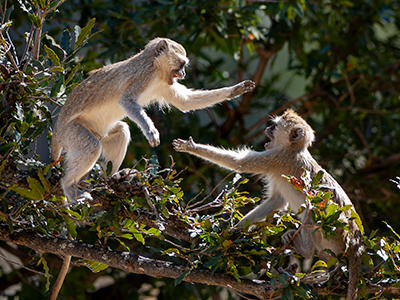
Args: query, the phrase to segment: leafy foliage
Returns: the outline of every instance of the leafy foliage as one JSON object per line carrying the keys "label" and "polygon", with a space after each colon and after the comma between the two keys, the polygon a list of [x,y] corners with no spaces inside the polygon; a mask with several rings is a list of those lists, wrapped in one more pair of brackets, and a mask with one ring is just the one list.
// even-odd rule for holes
{"label": "leafy foliage", "polygon": [[[97,277],[111,276],[126,300],[157,291],[159,299],[188,299],[217,297],[223,288],[184,283],[185,276],[195,269],[209,270],[211,274],[226,273],[241,281],[246,276],[256,275],[274,285],[282,299],[340,299],[336,294],[326,295],[310,287],[313,283],[327,288],[338,283],[327,275],[338,269],[346,274],[346,257],[333,255],[327,262],[315,257],[309,269],[296,253],[280,244],[280,236],[287,230],[302,227],[293,211],[274,213],[250,232],[235,232],[234,227],[245,211],[259,200],[259,185],[237,175],[230,181],[221,181],[222,177],[213,167],[183,154],[173,153],[175,160],[168,169],[158,169],[167,165],[173,138],[193,135],[197,141],[231,147],[252,142],[255,148],[264,143],[263,131],[270,116],[291,105],[304,115],[318,134],[313,153],[326,168],[343,182],[359,213],[351,215],[365,231],[363,238],[366,248],[360,282],[361,298],[371,298],[366,288],[372,284],[399,287],[399,220],[393,212],[399,199],[398,177],[394,184],[388,180],[398,175],[399,91],[399,2],[392,0],[372,1],[288,1],[284,2],[228,1],[149,1],[138,2],[114,1],[21,1],[10,7],[2,7],[0,37],[0,90],[3,95],[0,116],[0,219],[12,230],[26,229],[50,237],[67,237],[66,227],[73,237],[91,244],[99,244],[117,251],[128,251],[184,265],[186,269],[174,280],[123,274],[103,263],[89,260],[76,260],[60,294],[66,298],[87,298]],[[255,80],[258,86],[255,92],[202,113],[184,115],[176,113],[161,115],[157,110],[149,111],[162,137],[162,146],[152,151],[139,131],[134,128],[125,166],[131,168],[133,160],[137,169],[128,176],[131,180],[115,185],[104,179],[106,171],[98,166],[81,185],[91,188],[97,197],[111,199],[112,208],[104,212],[98,202],[79,202],[64,205],[57,184],[63,168],[51,166],[35,149],[41,135],[51,139],[51,122],[70,91],[81,82],[87,71],[123,59],[142,49],[146,42],[156,36],[167,36],[183,44],[191,57],[191,69],[185,84],[198,88],[222,86],[246,78]],[[311,179],[305,172],[300,179],[285,173],[290,183],[305,194],[304,206],[326,237],[335,236],[335,228],[347,226],[338,218],[341,211],[351,209],[330,203],[330,191],[319,185],[320,174]],[[59,269],[59,260],[52,255],[27,252],[20,247],[16,252],[25,264],[41,271],[44,275],[26,281],[18,270],[8,273],[7,278],[23,277],[21,289],[16,292],[20,299],[43,299],[55,279],[55,270]],[[189,242],[169,236],[162,224],[177,219],[188,227]],[[152,225],[126,216],[138,211],[158,216]],[[290,257],[298,258],[303,269],[293,270],[288,267]],[[233,292],[227,292],[230,299],[238,298]],[[299,90],[295,84],[299,77],[302,86]],[[152,158],[138,162],[144,156]],[[7,276],[1,269],[2,279]],[[0,247],[8,249],[2,241]]]}

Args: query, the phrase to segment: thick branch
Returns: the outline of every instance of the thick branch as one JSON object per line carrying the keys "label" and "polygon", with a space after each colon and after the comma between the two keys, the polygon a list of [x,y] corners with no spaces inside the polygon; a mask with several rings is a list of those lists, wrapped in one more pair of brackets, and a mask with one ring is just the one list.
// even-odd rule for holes
{"label": "thick branch", "polygon": [[[76,257],[106,264],[113,268],[117,268],[130,273],[143,274],[153,277],[160,278],[160,277],[177,278],[185,271],[187,267],[169,262],[151,259],[128,252],[119,252],[113,251],[108,248],[86,244],[76,241],[58,238],[46,237],[41,236],[33,232],[22,230],[17,230],[12,233],[6,225],[0,226],[0,239],[12,243],[25,246],[35,250],[41,253],[51,253],[62,256],[70,255]],[[210,272],[206,270],[195,270],[188,273],[183,280],[187,282],[191,282],[214,285],[230,288],[238,292],[254,295],[262,299],[267,297],[272,294],[274,289],[266,281],[255,281],[244,279],[239,283],[234,277],[224,274],[215,274],[211,276]],[[275,284],[274,288],[278,288],[280,284]]]}
{"label": "thick branch", "polygon": [[[109,248],[91,245],[76,241],[58,238],[49,237],[45,237],[33,232],[19,229],[12,233],[6,225],[0,225],[0,240],[28,247],[42,253],[50,253],[62,256],[70,255],[76,257],[106,264],[111,267],[120,269],[127,272],[146,275],[157,278],[163,277],[172,278],[178,278],[188,267],[164,261],[151,259],[128,252],[119,252],[110,250]],[[273,287],[267,282],[263,280],[254,280],[242,279],[240,283],[233,277],[227,274],[215,273],[211,275],[210,271],[194,269],[187,274],[182,281],[206,284],[229,288],[238,292],[256,296],[261,299],[267,299],[271,297],[279,295],[282,285],[276,281]],[[365,292],[368,294],[373,294],[379,292],[390,294],[395,297],[400,297],[400,288],[388,285],[367,285]],[[327,287],[321,287],[311,286],[312,291],[322,295],[328,295],[330,289],[337,295],[345,295],[346,291],[343,289],[337,289],[333,286],[328,289]]]}

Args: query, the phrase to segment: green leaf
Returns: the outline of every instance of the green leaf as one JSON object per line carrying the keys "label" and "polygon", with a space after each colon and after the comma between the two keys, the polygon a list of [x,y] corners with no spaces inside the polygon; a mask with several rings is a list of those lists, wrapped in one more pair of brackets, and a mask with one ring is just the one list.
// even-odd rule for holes
{"label": "green leaf", "polygon": [[257,250],[253,248],[254,249],[248,250],[243,251],[244,254],[256,255],[260,255],[261,256],[267,254],[267,251],[265,250]]}
{"label": "green leaf", "polygon": [[281,295],[281,299],[284,300],[294,300],[294,297],[292,289],[290,287],[286,287],[282,289]]}
{"label": "green leaf", "polygon": [[140,233],[139,232],[139,231],[134,228],[129,228],[129,229],[137,241],[141,242],[144,246],[145,242],[145,239],[144,239],[142,234]]}
{"label": "green leaf", "polygon": [[314,177],[311,182],[312,187],[317,187],[320,183],[322,178],[325,173],[325,170],[320,170]]}
{"label": "green leaf", "polygon": [[147,232],[148,235],[154,235],[158,237],[159,235],[160,237],[161,231],[158,229],[154,228],[150,228]]}
{"label": "green leaf", "polygon": [[368,253],[364,251],[361,257],[361,259],[364,265],[368,266],[371,270],[372,269],[374,268],[374,264],[372,259]]}
{"label": "green leaf", "polygon": [[[12,12],[14,9],[14,5],[12,5],[8,10],[7,8],[4,19],[4,23],[8,24],[9,23],[10,23],[10,25],[13,23],[8,21]],[[2,29],[3,31],[3,28]]]}
{"label": "green leaf", "polygon": [[[361,219],[358,214],[354,209],[351,209],[351,217],[353,218],[357,225],[359,229],[361,234],[364,234],[364,227],[363,227]],[[398,235],[397,236],[400,238]]]}
{"label": "green leaf", "polygon": [[180,276],[175,279],[174,284],[176,286],[181,283],[181,282],[184,278],[190,271],[190,269],[188,269],[184,271]]}
{"label": "green leaf", "polygon": [[41,262],[43,264],[43,268],[45,272],[45,276],[46,280],[45,290],[46,292],[49,291],[50,283],[51,273],[50,275],[49,268],[46,261],[42,255],[37,264],[38,266]]}
{"label": "green leaf", "polygon": [[63,50],[67,53],[69,53],[70,49],[71,37],[70,33],[68,29],[65,29],[63,32],[63,34],[61,40],[61,46]]}
{"label": "green leaf", "polygon": [[341,207],[340,210],[340,211],[344,212],[349,210],[354,206],[352,205],[345,205]]}
{"label": "green leaf", "polygon": [[28,184],[33,193],[35,193],[36,196],[37,194],[37,198],[38,200],[43,198],[44,196],[44,192],[43,188],[39,182],[39,181],[33,178],[29,177],[28,180],[27,178]]}
{"label": "green leaf", "polygon": [[89,21],[85,27],[81,29],[78,37],[75,44],[75,49],[83,44],[87,39],[90,34],[95,22],[95,18],[94,18],[90,20]]}
{"label": "green leaf", "polygon": [[19,128],[19,130],[21,134],[21,135],[25,135],[25,134],[28,130],[30,126],[27,122],[22,122]]}
{"label": "green leaf", "polygon": [[6,161],[6,159],[4,159],[1,164],[0,167],[0,176],[5,167]]}
{"label": "green leaf", "polygon": [[[170,248],[162,252],[162,255],[168,254],[167,255],[171,256],[175,256],[175,254],[179,254],[180,253],[179,249],[175,248]],[[170,254],[172,254],[172,255],[168,255]]]}
{"label": "green leaf", "polygon": [[124,234],[120,236],[123,238],[125,238],[130,240],[133,239],[133,235],[131,234]]}
{"label": "green leaf", "polygon": [[39,5],[41,9],[45,9],[46,5],[45,7],[45,1],[43,0],[37,0]]}
{"label": "green leaf", "polygon": [[59,6],[60,3],[66,2],[66,0],[53,0],[52,2],[51,0],[50,6],[49,4],[48,10],[50,10],[54,8],[55,7]]}
{"label": "green leaf", "polygon": [[338,205],[334,203],[330,203],[332,204],[329,204],[326,210],[326,214],[327,218],[328,216],[332,216],[336,211],[337,213]]}
{"label": "green leaf", "polygon": [[57,66],[61,66],[59,57],[56,54],[53,50],[46,45],[44,45],[44,48],[47,54],[47,55],[52,62]]}
{"label": "green leaf", "polygon": [[40,17],[35,15],[36,14],[30,13],[28,13],[28,15],[31,21],[34,25],[36,28],[40,28],[41,26],[41,21]]}
{"label": "green leaf", "polygon": [[204,264],[204,268],[206,268],[210,267],[214,265],[218,265],[220,264],[220,260],[221,254],[218,255],[214,258],[211,259],[205,263]]}
{"label": "green leaf", "polygon": [[44,188],[47,193],[51,192],[50,191],[50,189],[47,181],[42,172],[41,173],[39,170],[38,175]]}
{"label": "green leaf", "polygon": [[376,234],[379,230],[380,229],[375,229],[377,230],[372,230],[371,235],[370,233],[369,239],[373,239]]}
{"label": "green leaf", "polygon": [[209,219],[206,219],[204,222],[204,227],[207,231],[211,231],[212,229],[212,225]]}
{"label": "green leaf", "polygon": [[[117,238],[115,239],[124,247],[126,251],[131,252],[130,248],[121,240]],[[133,238],[132,235],[131,238]]]}
{"label": "green leaf", "polygon": [[104,270],[108,268],[109,266],[103,263],[98,262],[94,261],[87,260],[83,260],[81,263],[88,268],[94,273],[96,273]]}
{"label": "green leaf", "polygon": [[36,199],[36,195],[30,190],[25,188],[21,188],[16,186],[13,186],[8,189],[12,191],[13,191],[24,197],[26,197],[32,199]]}
{"label": "green leaf", "polygon": [[315,270],[317,268],[328,268],[328,266],[326,262],[321,260],[317,261],[312,267],[311,270]]}
{"label": "green leaf", "polygon": [[82,216],[78,213],[74,211],[68,209],[66,210],[65,211],[65,212],[72,216],[73,217],[74,217],[80,220],[81,218],[82,220]]}
{"label": "green leaf", "polygon": [[64,83],[64,74],[60,74],[60,75],[57,81],[55,81],[53,88],[51,90],[50,96],[52,97],[56,97],[59,93]]}
{"label": "green leaf", "polygon": [[58,72],[62,72],[60,73],[64,72],[64,68],[60,66],[55,66],[49,69],[49,72],[53,73]]}
{"label": "green leaf", "polygon": [[71,219],[67,218],[66,219],[67,225],[69,234],[70,234],[73,239],[76,239],[77,236],[76,225]]}
{"label": "green leaf", "polygon": [[334,265],[338,262],[338,259],[335,257],[330,257],[327,262],[327,264],[326,262],[328,268],[332,267]]}
{"label": "green leaf", "polygon": [[107,164],[106,168],[106,172],[107,176],[111,177],[113,168],[113,165],[111,161],[110,160]]}
{"label": "green leaf", "polygon": [[294,284],[293,283],[290,287],[297,295],[305,299],[309,299],[310,297],[310,295],[309,295],[303,285],[299,286],[298,286]]}

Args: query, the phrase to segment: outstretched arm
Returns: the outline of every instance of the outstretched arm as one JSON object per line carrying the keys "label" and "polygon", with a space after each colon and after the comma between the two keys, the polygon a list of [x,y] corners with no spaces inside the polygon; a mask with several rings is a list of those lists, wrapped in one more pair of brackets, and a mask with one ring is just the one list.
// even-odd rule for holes
{"label": "outstretched arm", "polygon": [[227,99],[231,99],[236,97],[242,94],[252,91],[255,87],[255,83],[249,80],[247,80],[230,87],[226,87],[218,89],[210,90],[192,90],[185,87],[185,86],[175,82],[164,96],[166,101],[182,111],[186,111],[199,109],[211,106],[215,104],[223,101]]}
{"label": "outstretched arm", "polygon": [[180,139],[175,139],[173,142],[174,149],[177,151],[190,153],[225,168],[239,172],[245,173],[258,174],[266,173],[268,167],[266,158],[268,152],[257,152],[246,149],[236,151],[223,149],[207,145],[195,143],[191,136],[188,141]]}

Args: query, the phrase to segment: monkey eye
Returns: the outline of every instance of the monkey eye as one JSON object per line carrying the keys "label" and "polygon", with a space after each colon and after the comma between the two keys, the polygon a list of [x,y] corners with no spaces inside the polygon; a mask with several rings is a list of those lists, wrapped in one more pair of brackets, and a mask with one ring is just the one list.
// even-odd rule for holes
{"label": "monkey eye", "polygon": [[276,129],[277,125],[275,124],[274,124],[270,126],[270,130],[273,131]]}

